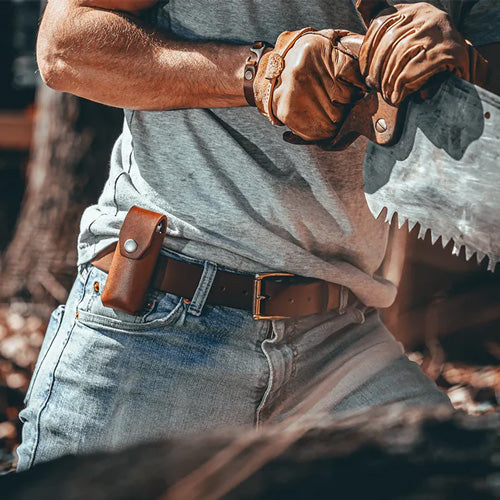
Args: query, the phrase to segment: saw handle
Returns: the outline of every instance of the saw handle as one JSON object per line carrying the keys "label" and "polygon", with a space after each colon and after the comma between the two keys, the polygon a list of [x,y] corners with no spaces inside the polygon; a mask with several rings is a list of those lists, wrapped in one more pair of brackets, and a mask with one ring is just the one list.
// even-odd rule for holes
{"label": "saw handle", "polygon": [[377,144],[387,146],[392,144],[398,140],[404,123],[406,107],[405,101],[398,107],[393,106],[384,101],[381,94],[374,90],[356,102],[343,123],[334,141],[329,149],[337,151],[345,149],[356,139],[361,135],[365,136],[371,141]]}
{"label": "saw handle", "polygon": [[356,8],[360,15],[367,29],[371,22],[381,11],[391,7],[385,0],[357,0],[356,4]]}
{"label": "saw handle", "polygon": [[[404,125],[408,102],[407,98],[397,107],[386,102],[380,93],[373,90],[356,102],[346,118],[332,143],[325,149],[337,151],[345,149],[357,138],[362,135],[377,144],[385,146],[391,145],[398,141]],[[356,7],[366,26],[383,10],[392,7],[384,0],[357,0]],[[443,82],[449,75],[445,73],[440,73],[433,76],[412,98],[423,100],[431,98],[438,90]],[[348,44],[352,54],[359,56],[361,45],[357,42]],[[349,43],[348,36],[346,42]]]}
{"label": "saw handle", "polygon": [[[390,145],[398,140],[404,120],[406,106],[404,104],[398,107],[393,106],[384,101],[381,94],[375,91],[371,91],[361,99],[354,104],[334,140],[327,149],[334,150],[344,150],[356,139],[361,135],[365,136],[371,141],[380,145]],[[383,10],[390,7],[385,0],[357,0],[356,7],[366,26]],[[357,43],[348,44],[351,51],[358,57],[361,45]]]}

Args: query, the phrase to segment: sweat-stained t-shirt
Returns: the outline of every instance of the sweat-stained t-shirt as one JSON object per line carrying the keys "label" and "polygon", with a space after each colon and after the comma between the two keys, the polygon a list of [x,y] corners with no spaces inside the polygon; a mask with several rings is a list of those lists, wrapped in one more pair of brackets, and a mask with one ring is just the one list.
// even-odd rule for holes
{"label": "sweat-stained t-shirt", "polygon": [[[367,305],[381,307],[389,306],[395,298],[396,286],[376,275],[386,250],[388,224],[373,218],[366,205],[362,182],[362,163],[366,141],[360,138],[344,152],[325,152],[314,146],[292,146],[282,140],[284,128],[272,126],[255,108],[240,107],[223,109],[194,109],[159,111],[126,111],[123,130],[113,149],[109,178],[97,204],[88,208],[82,217],[79,241],[79,265],[88,262],[103,248],[117,240],[120,227],[129,208],[135,205],[168,215],[168,228],[164,246],[192,257],[210,260],[222,266],[247,272],[284,271],[326,280],[347,286]],[[172,32],[181,39],[246,44],[259,40],[274,42],[281,32],[311,26],[317,29],[340,28],[364,34],[364,26],[354,6],[356,0],[204,0],[172,0],[159,3],[150,21],[159,29]],[[500,2],[493,0],[468,1],[437,0],[430,2],[449,11],[462,33],[477,45],[499,41]]]}

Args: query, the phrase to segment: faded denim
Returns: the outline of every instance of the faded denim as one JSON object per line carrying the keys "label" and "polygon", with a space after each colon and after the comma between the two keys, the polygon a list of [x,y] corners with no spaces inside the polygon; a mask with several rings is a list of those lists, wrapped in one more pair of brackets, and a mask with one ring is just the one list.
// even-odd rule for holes
{"label": "faded denim", "polygon": [[404,356],[401,346],[381,324],[377,313],[365,316],[361,308],[349,307],[344,314],[332,313],[292,320],[254,321],[250,313],[233,308],[204,305],[218,266],[205,261],[203,276],[191,303],[178,296],[151,291],[142,315],[132,316],[103,306],[100,299],[107,275],[89,264],[81,267],[65,306],[60,306],[53,312],[26,398],[26,407],[20,414],[23,425],[23,441],[18,450],[18,471],[62,455],[116,449],[143,441],[185,433],[238,425],[258,426],[264,423],[319,410],[344,411],[394,401],[404,401],[408,404],[450,404],[448,399],[418,367]]}

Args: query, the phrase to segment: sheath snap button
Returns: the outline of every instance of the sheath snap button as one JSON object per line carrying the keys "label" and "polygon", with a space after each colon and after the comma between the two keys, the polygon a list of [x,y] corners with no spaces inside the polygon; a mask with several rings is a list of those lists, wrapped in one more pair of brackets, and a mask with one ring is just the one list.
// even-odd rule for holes
{"label": "sheath snap button", "polygon": [[128,253],[132,253],[135,252],[138,246],[138,245],[136,241],[132,239],[127,239],[124,244],[124,248]]}

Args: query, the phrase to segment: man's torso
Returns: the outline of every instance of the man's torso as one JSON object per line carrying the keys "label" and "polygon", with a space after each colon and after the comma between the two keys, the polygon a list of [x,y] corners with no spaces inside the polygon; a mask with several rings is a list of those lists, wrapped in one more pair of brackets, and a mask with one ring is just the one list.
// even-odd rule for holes
{"label": "man's torso", "polygon": [[[113,151],[110,176],[98,205],[89,208],[83,216],[79,244],[79,263],[91,260],[95,253],[117,238],[119,228],[128,209],[135,204],[167,215],[169,222],[165,246],[194,257],[213,261],[223,266],[250,272],[280,270],[324,279],[349,286],[366,304],[383,307],[391,304],[395,294],[395,286],[373,276],[383,259],[387,238],[387,224],[374,220],[366,206],[362,182],[362,164],[365,142],[360,139],[345,152],[325,152],[314,146],[294,146],[282,141],[283,128],[270,125],[255,109],[245,108],[196,109],[155,112],[125,110],[124,130]],[[279,1],[272,2],[240,0],[228,2],[171,0],[159,6],[152,20],[160,30],[170,31],[181,39],[250,44],[255,40],[274,41],[282,31],[311,26],[317,29],[331,27],[363,32],[363,25],[352,0]]]}

